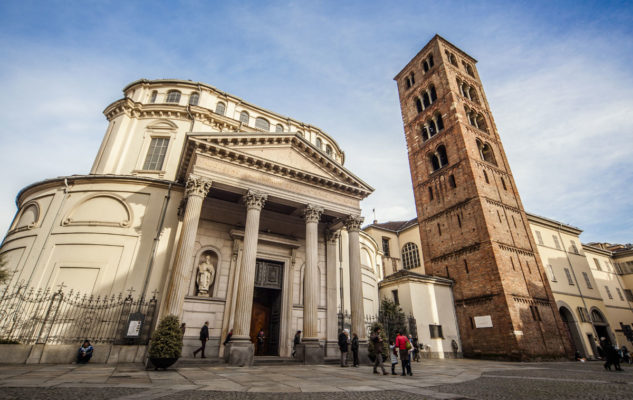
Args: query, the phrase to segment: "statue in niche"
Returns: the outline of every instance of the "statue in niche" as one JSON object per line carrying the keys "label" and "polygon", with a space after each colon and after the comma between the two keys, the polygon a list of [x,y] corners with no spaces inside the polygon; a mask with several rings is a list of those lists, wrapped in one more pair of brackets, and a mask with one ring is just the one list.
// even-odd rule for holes
{"label": "statue in niche", "polygon": [[199,263],[197,276],[196,281],[198,289],[197,296],[209,296],[209,290],[213,283],[215,275],[215,268],[212,262],[210,254],[203,255],[203,260]]}

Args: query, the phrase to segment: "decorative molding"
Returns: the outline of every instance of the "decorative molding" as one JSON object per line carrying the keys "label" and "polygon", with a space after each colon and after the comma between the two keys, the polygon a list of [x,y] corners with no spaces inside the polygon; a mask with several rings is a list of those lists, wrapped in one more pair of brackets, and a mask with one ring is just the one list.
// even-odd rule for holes
{"label": "decorative molding", "polygon": [[480,243],[477,243],[465,246],[457,250],[446,253],[439,256],[434,257],[429,260],[433,263],[437,262],[441,262],[449,259],[458,257],[462,255],[478,251],[480,247]]}
{"label": "decorative molding", "polygon": [[345,219],[344,224],[346,228],[349,232],[356,231],[360,231],[361,226],[364,220],[364,218],[359,215],[350,215]]}
{"label": "decorative molding", "polygon": [[548,306],[548,308],[551,304],[550,301],[546,298],[539,298],[529,297],[518,295],[512,295],[513,300],[516,302],[526,304],[535,305]]}
{"label": "decorative molding", "polygon": [[499,246],[501,250],[514,253],[532,257],[535,257],[534,252],[528,249],[524,249],[520,248],[507,244],[501,242],[495,241]]}
{"label": "decorative molding", "polygon": [[508,210],[521,214],[521,209],[518,208],[513,206],[507,205],[501,202],[491,199],[487,197],[483,197],[489,204],[501,207]]}
{"label": "decorative molding", "polygon": [[484,295],[480,296],[457,300],[456,298],[455,303],[456,306],[461,306],[465,307],[466,306],[480,304],[490,302],[498,295],[496,294],[487,294],[489,295]]}
{"label": "decorative molding", "polygon": [[192,196],[206,197],[212,185],[212,181],[206,178],[193,175],[190,175],[186,181],[186,185],[185,192],[187,197]]}
{"label": "decorative molding", "polygon": [[473,198],[468,198],[448,208],[430,216],[422,220],[422,224],[423,223],[431,222],[440,217],[444,215],[449,214],[457,210],[464,208]]}
{"label": "decorative molding", "polygon": [[268,196],[267,194],[263,194],[257,191],[253,190],[248,190],[246,194],[242,198],[244,203],[248,209],[256,209],[261,210],[264,206],[267,200]]}
{"label": "decorative molding", "polygon": [[306,223],[318,223],[322,214],[324,210],[323,207],[316,206],[311,204],[308,204],[304,210],[304,215]]}
{"label": "decorative molding", "polygon": [[[62,220],[61,225],[64,226],[94,226],[117,227],[121,227],[126,228],[130,227],[133,218],[132,215],[132,211],[128,203],[122,197],[109,193],[102,192],[104,193],[98,193],[88,196],[74,206],[72,210],[68,213],[67,217]],[[107,198],[113,200],[123,207],[125,214],[125,218],[119,221],[105,221],[97,219],[93,220],[75,220],[73,217],[80,208],[88,202],[98,198]]]}

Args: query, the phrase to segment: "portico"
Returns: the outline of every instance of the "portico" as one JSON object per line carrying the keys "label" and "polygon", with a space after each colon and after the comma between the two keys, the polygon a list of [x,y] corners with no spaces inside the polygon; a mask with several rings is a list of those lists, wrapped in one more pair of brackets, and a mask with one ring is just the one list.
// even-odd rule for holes
{"label": "portico", "polygon": [[[292,350],[292,339],[296,330],[303,330],[302,360],[307,363],[320,363],[326,355],[326,341],[333,341],[336,334],[338,298],[334,295],[342,283],[336,275],[338,232],[347,229],[350,288],[345,288],[352,308],[352,324],[362,341],[366,341],[364,322],[359,233],[361,221],[359,204],[373,189],[298,135],[274,133],[192,133],[187,136],[179,177],[186,185],[179,242],[166,289],[166,296],[162,314],[176,314],[193,330],[204,321],[209,321],[213,340],[208,344],[233,365],[251,365],[256,352],[252,329],[253,320],[262,326],[267,351],[288,357]],[[203,254],[212,254],[218,271],[207,296],[196,295],[194,280],[197,272],[198,261]],[[259,297],[268,290],[278,290],[279,300],[268,312],[261,301],[253,308],[257,281]],[[230,329],[233,335],[230,344],[225,347],[222,343]],[[256,277],[257,272],[268,276]]]}

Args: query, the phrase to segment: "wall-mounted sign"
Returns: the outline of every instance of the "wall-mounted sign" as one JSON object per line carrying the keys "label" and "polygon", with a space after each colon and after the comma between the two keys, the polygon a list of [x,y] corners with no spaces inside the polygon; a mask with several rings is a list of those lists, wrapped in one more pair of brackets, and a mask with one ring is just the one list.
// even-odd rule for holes
{"label": "wall-mounted sign", "polygon": [[476,328],[489,328],[493,327],[493,325],[492,320],[490,315],[485,315],[487,316],[475,316],[474,319],[474,323]]}
{"label": "wall-mounted sign", "polygon": [[139,312],[135,312],[130,315],[128,322],[126,334],[126,338],[139,338],[141,334],[141,331],[145,316]]}

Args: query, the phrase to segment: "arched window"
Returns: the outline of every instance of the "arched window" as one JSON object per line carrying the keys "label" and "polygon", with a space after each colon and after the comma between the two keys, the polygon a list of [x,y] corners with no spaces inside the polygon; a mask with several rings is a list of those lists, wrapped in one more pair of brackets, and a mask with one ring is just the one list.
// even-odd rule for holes
{"label": "arched window", "polygon": [[422,125],[420,128],[423,141],[429,140],[430,136],[428,129],[426,125]]}
{"label": "arched window", "polygon": [[240,114],[240,122],[241,122],[246,125],[250,124],[249,123],[249,115],[247,111],[242,111]]}
{"label": "arched window", "polygon": [[316,147],[320,150],[322,149],[322,141],[318,136],[316,139],[315,145],[316,143]]}
{"label": "arched window", "polygon": [[284,132],[284,128],[283,125],[279,124],[277,124],[275,130],[277,133],[281,133]]}
{"label": "arched window", "polygon": [[430,97],[431,103],[437,100],[437,96],[435,87],[433,86],[435,85],[431,85],[430,88]]}
{"label": "arched window", "polygon": [[181,95],[180,91],[174,90],[168,92],[166,100],[167,103],[179,103]]}
{"label": "arched window", "polygon": [[218,102],[216,105],[215,113],[222,115],[224,115],[226,111],[226,107],[224,103],[222,102]]}
{"label": "arched window", "polygon": [[422,103],[419,98],[415,98],[417,99],[415,100],[417,112],[419,113],[423,111],[423,108]]}
{"label": "arched window", "polygon": [[411,242],[407,242],[403,247],[402,252],[402,260],[404,269],[409,269],[416,268],[420,266],[420,261],[418,248],[416,244]]}
{"label": "arched window", "polygon": [[473,87],[469,87],[468,90],[468,95],[469,99],[478,104],[480,104],[479,101],[476,91]]}
{"label": "arched window", "polygon": [[477,114],[476,119],[476,127],[483,131],[488,132],[485,120],[482,114]]}
{"label": "arched window", "polygon": [[430,69],[427,60],[424,60],[423,65],[423,69],[425,73]]}
{"label": "arched window", "polygon": [[154,90],[155,91],[152,91],[150,98],[150,103],[154,103],[156,102],[157,94],[158,92]]}
{"label": "arched window", "polygon": [[431,103],[429,95],[427,92],[424,92],[423,95],[423,103],[424,107],[426,107],[430,106]]}
{"label": "arched window", "polygon": [[405,81],[405,84],[407,89],[411,88],[411,83],[410,78],[407,77]]}
{"label": "arched window", "polygon": [[427,122],[427,124],[429,131],[429,136],[432,137],[437,133],[437,128],[435,123],[436,122],[431,119],[430,118]]}
{"label": "arched window", "polygon": [[332,148],[329,144],[327,145],[326,146],[326,154],[331,157],[333,152],[332,149]]}
{"label": "arched window", "polygon": [[416,84],[415,83],[415,79],[414,72],[411,72],[410,77],[411,86],[412,85]]}
{"label": "arched window", "polygon": [[447,51],[446,54],[449,61],[453,66],[457,67],[458,65],[456,57],[451,53]]}
{"label": "arched window", "polygon": [[441,167],[448,165],[448,160],[446,150],[444,146],[443,145],[439,145],[437,149],[437,153],[439,157]]}
{"label": "arched window", "polygon": [[256,119],[255,126],[256,128],[261,129],[266,131],[270,131],[270,125],[269,121],[264,118],[260,117],[257,117]]}
{"label": "arched window", "polygon": [[428,59],[429,67],[431,67],[431,69],[434,65],[433,55],[431,55],[433,54],[429,55]]}
{"label": "arched window", "polygon": [[431,162],[432,171],[436,171],[440,169],[441,167],[440,163],[439,158],[436,154],[430,154],[429,156],[430,164]]}
{"label": "arched window", "polygon": [[433,190],[431,186],[428,187],[429,196],[429,200],[432,201],[434,198]]}
{"label": "arched window", "polygon": [[199,101],[199,93],[195,92],[192,92],[189,98],[189,104],[192,105],[198,105]]}
{"label": "arched window", "polygon": [[441,114],[437,113],[436,115],[435,113],[435,119],[438,131],[438,132],[443,130],[444,129],[444,125],[443,120]]}
{"label": "arched window", "polygon": [[468,74],[473,77],[475,76],[474,73],[474,71],[471,65],[465,62],[462,62],[465,69]]}
{"label": "arched window", "polygon": [[490,145],[479,140],[476,141],[478,147],[481,159],[487,162],[494,164],[495,166],[497,165],[493,150],[492,149]]}

